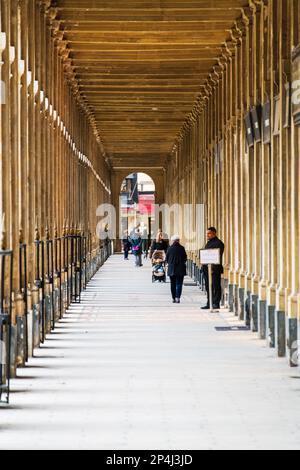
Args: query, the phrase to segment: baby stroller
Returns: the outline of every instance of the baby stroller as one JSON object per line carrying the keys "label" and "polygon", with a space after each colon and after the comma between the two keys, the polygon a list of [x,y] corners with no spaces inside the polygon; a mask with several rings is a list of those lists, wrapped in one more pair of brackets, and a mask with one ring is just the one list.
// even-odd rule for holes
{"label": "baby stroller", "polygon": [[164,251],[156,251],[153,253],[152,260],[152,282],[162,282],[166,283],[166,256]]}

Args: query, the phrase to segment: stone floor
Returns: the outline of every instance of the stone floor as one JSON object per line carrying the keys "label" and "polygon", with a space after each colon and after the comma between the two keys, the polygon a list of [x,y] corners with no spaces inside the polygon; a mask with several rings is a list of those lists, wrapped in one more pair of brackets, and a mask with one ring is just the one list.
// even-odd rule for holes
{"label": "stone floor", "polygon": [[182,305],[174,305],[170,302],[169,285],[152,285],[149,264],[140,269],[135,268],[132,261],[125,262],[118,256],[114,256],[90,283],[82,305],[73,307],[29,364],[28,368],[19,371],[19,378],[12,383],[11,406],[0,410],[0,449],[151,449],[155,450],[204,449],[300,449],[300,376],[298,370],[289,369],[285,360],[281,360],[250,332],[217,332],[215,327],[236,324],[236,319],[226,313],[210,314],[199,310],[205,301],[198,288],[186,286]]}

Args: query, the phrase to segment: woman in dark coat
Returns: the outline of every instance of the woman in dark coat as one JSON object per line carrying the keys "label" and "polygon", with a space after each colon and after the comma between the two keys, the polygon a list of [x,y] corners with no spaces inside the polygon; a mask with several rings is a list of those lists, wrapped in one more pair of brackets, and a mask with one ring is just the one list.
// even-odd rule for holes
{"label": "woman in dark coat", "polygon": [[169,247],[169,243],[168,241],[164,239],[164,235],[160,230],[157,235],[156,240],[153,241],[150,251],[150,255],[149,256],[151,260],[152,258],[152,257],[155,251],[164,251],[166,254]]}
{"label": "woman in dark coat", "polygon": [[123,239],[122,241],[124,253],[124,259],[127,260],[129,259],[129,252],[131,248],[131,244],[128,231],[126,231],[125,230]]}
{"label": "woman in dark coat", "polygon": [[173,302],[179,304],[182,294],[184,279],[187,273],[186,265],[187,261],[187,256],[185,248],[180,244],[180,237],[175,235],[172,239],[172,244],[167,253],[168,275],[171,280],[171,290],[172,294]]}
{"label": "woman in dark coat", "polygon": [[134,233],[130,238],[130,240],[132,248],[132,253],[134,254],[135,258],[135,265],[138,267],[142,267],[142,240],[140,232],[137,228]]}

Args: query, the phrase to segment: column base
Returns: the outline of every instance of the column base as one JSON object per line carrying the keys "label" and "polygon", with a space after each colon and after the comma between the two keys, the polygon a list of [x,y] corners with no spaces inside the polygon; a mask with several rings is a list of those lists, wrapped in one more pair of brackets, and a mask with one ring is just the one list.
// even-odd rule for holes
{"label": "column base", "polygon": [[26,350],[25,329],[25,317],[17,317],[17,352],[16,363],[17,367],[25,367],[26,357]]}
{"label": "column base", "polygon": [[269,344],[270,348],[274,348],[276,347],[276,343],[275,324],[275,307],[273,306],[268,306],[268,326],[269,340]]}
{"label": "column base", "polygon": [[276,311],[275,314],[275,330],[276,340],[275,344],[277,348],[278,357],[285,357],[286,355],[286,316],[285,312],[281,311]]}
{"label": "column base", "polygon": [[65,312],[67,308],[67,297],[68,299],[67,290],[67,284],[65,281],[62,285],[62,304],[63,312]]}
{"label": "column base", "polygon": [[190,277],[191,273],[190,264],[190,260],[188,258],[187,263],[187,273]]}
{"label": "column base", "polygon": [[228,279],[224,278],[222,278],[222,298],[221,302],[223,306],[227,309],[229,309],[229,284]]}
{"label": "column base", "polygon": [[228,287],[228,298],[229,308],[230,312],[234,312],[234,292],[235,286],[233,284],[229,284]]}
{"label": "column base", "polygon": [[197,282],[197,267],[195,263],[193,262],[192,272],[193,276],[192,277],[195,282]]}
{"label": "column base", "polygon": [[46,334],[50,334],[51,333],[52,325],[52,299],[50,295],[47,295],[45,299],[45,303],[46,319]]}
{"label": "column base", "polygon": [[298,353],[299,346],[298,337],[298,319],[290,318],[288,318],[287,323],[287,337],[288,353],[289,363],[291,367],[298,367],[299,363],[298,358],[299,351]]}
{"label": "column base", "polygon": [[236,285],[234,285],[234,312],[237,317],[239,316],[239,287]]}
{"label": "column base", "polygon": [[198,286],[200,286],[200,270],[198,266],[197,265],[196,272],[196,281]]}
{"label": "column base", "polygon": [[18,339],[17,332],[17,325],[12,325],[11,328],[11,341],[10,356],[11,354],[10,363],[10,374],[11,378],[16,378],[17,362],[17,343]]}
{"label": "column base", "polygon": [[251,328],[253,332],[258,332],[258,312],[259,308],[258,306],[259,302],[259,298],[258,295],[251,294],[250,310],[251,320]]}
{"label": "column base", "polygon": [[[46,314],[45,309],[46,307],[43,301],[41,299],[39,306],[39,332],[40,330],[39,337],[39,346],[41,343],[43,338],[43,334],[45,337],[45,326],[46,328],[45,321],[45,316]],[[44,323],[44,333],[43,330],[43,321]]]}
{"label": "column base", "polygon": [[33,310],[30,310],[28,313],[27,322],[28,320],[28,356],[29,358],[33,357],[33,351],[34,347],[33,342],[33,328],[34,324],[33,315]]}
{"label": "column base", "polygon": [[259,300],[258,307],[258,319],[259,325],[258,323],[259,329],[259,338],[265,340],[267,336],[267,302],[262,300]]}
{"label": "column base", "polygon": [[241,321],[245,321],[246,320],[245,309],[245,289],[243,288],[238,288],[238,299],[239,303],[238,312],[239,318]]}
{"label": "column base", "polygon": [[246,326],[251,327],[251,293],[249,290],[246,295],[245,304],[245,320]]}
{"label": "column base", "polygon": [[40,304],[36,304],[38,305],[34,305],[33,310],[33,345],[34,349],[39,347],[40,345]]}
{"label": "column base", "polygon": [[55,288],[53,298],[54,296],[54,317],[56,322],[59,320],[60,316],[60,311],[59,307],[60,299],[60,293],[58,288]]}

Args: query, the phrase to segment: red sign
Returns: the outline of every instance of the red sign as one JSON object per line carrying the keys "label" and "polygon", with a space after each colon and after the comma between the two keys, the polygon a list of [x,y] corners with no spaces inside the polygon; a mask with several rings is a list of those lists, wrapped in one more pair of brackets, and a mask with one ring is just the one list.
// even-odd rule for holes
{"label": "red sign", "polygon": [[139,209],[140,214],[145,215],[154,216],[155,214],[155,196],[154,194],[150,195],[140,194],[139,197]]}

